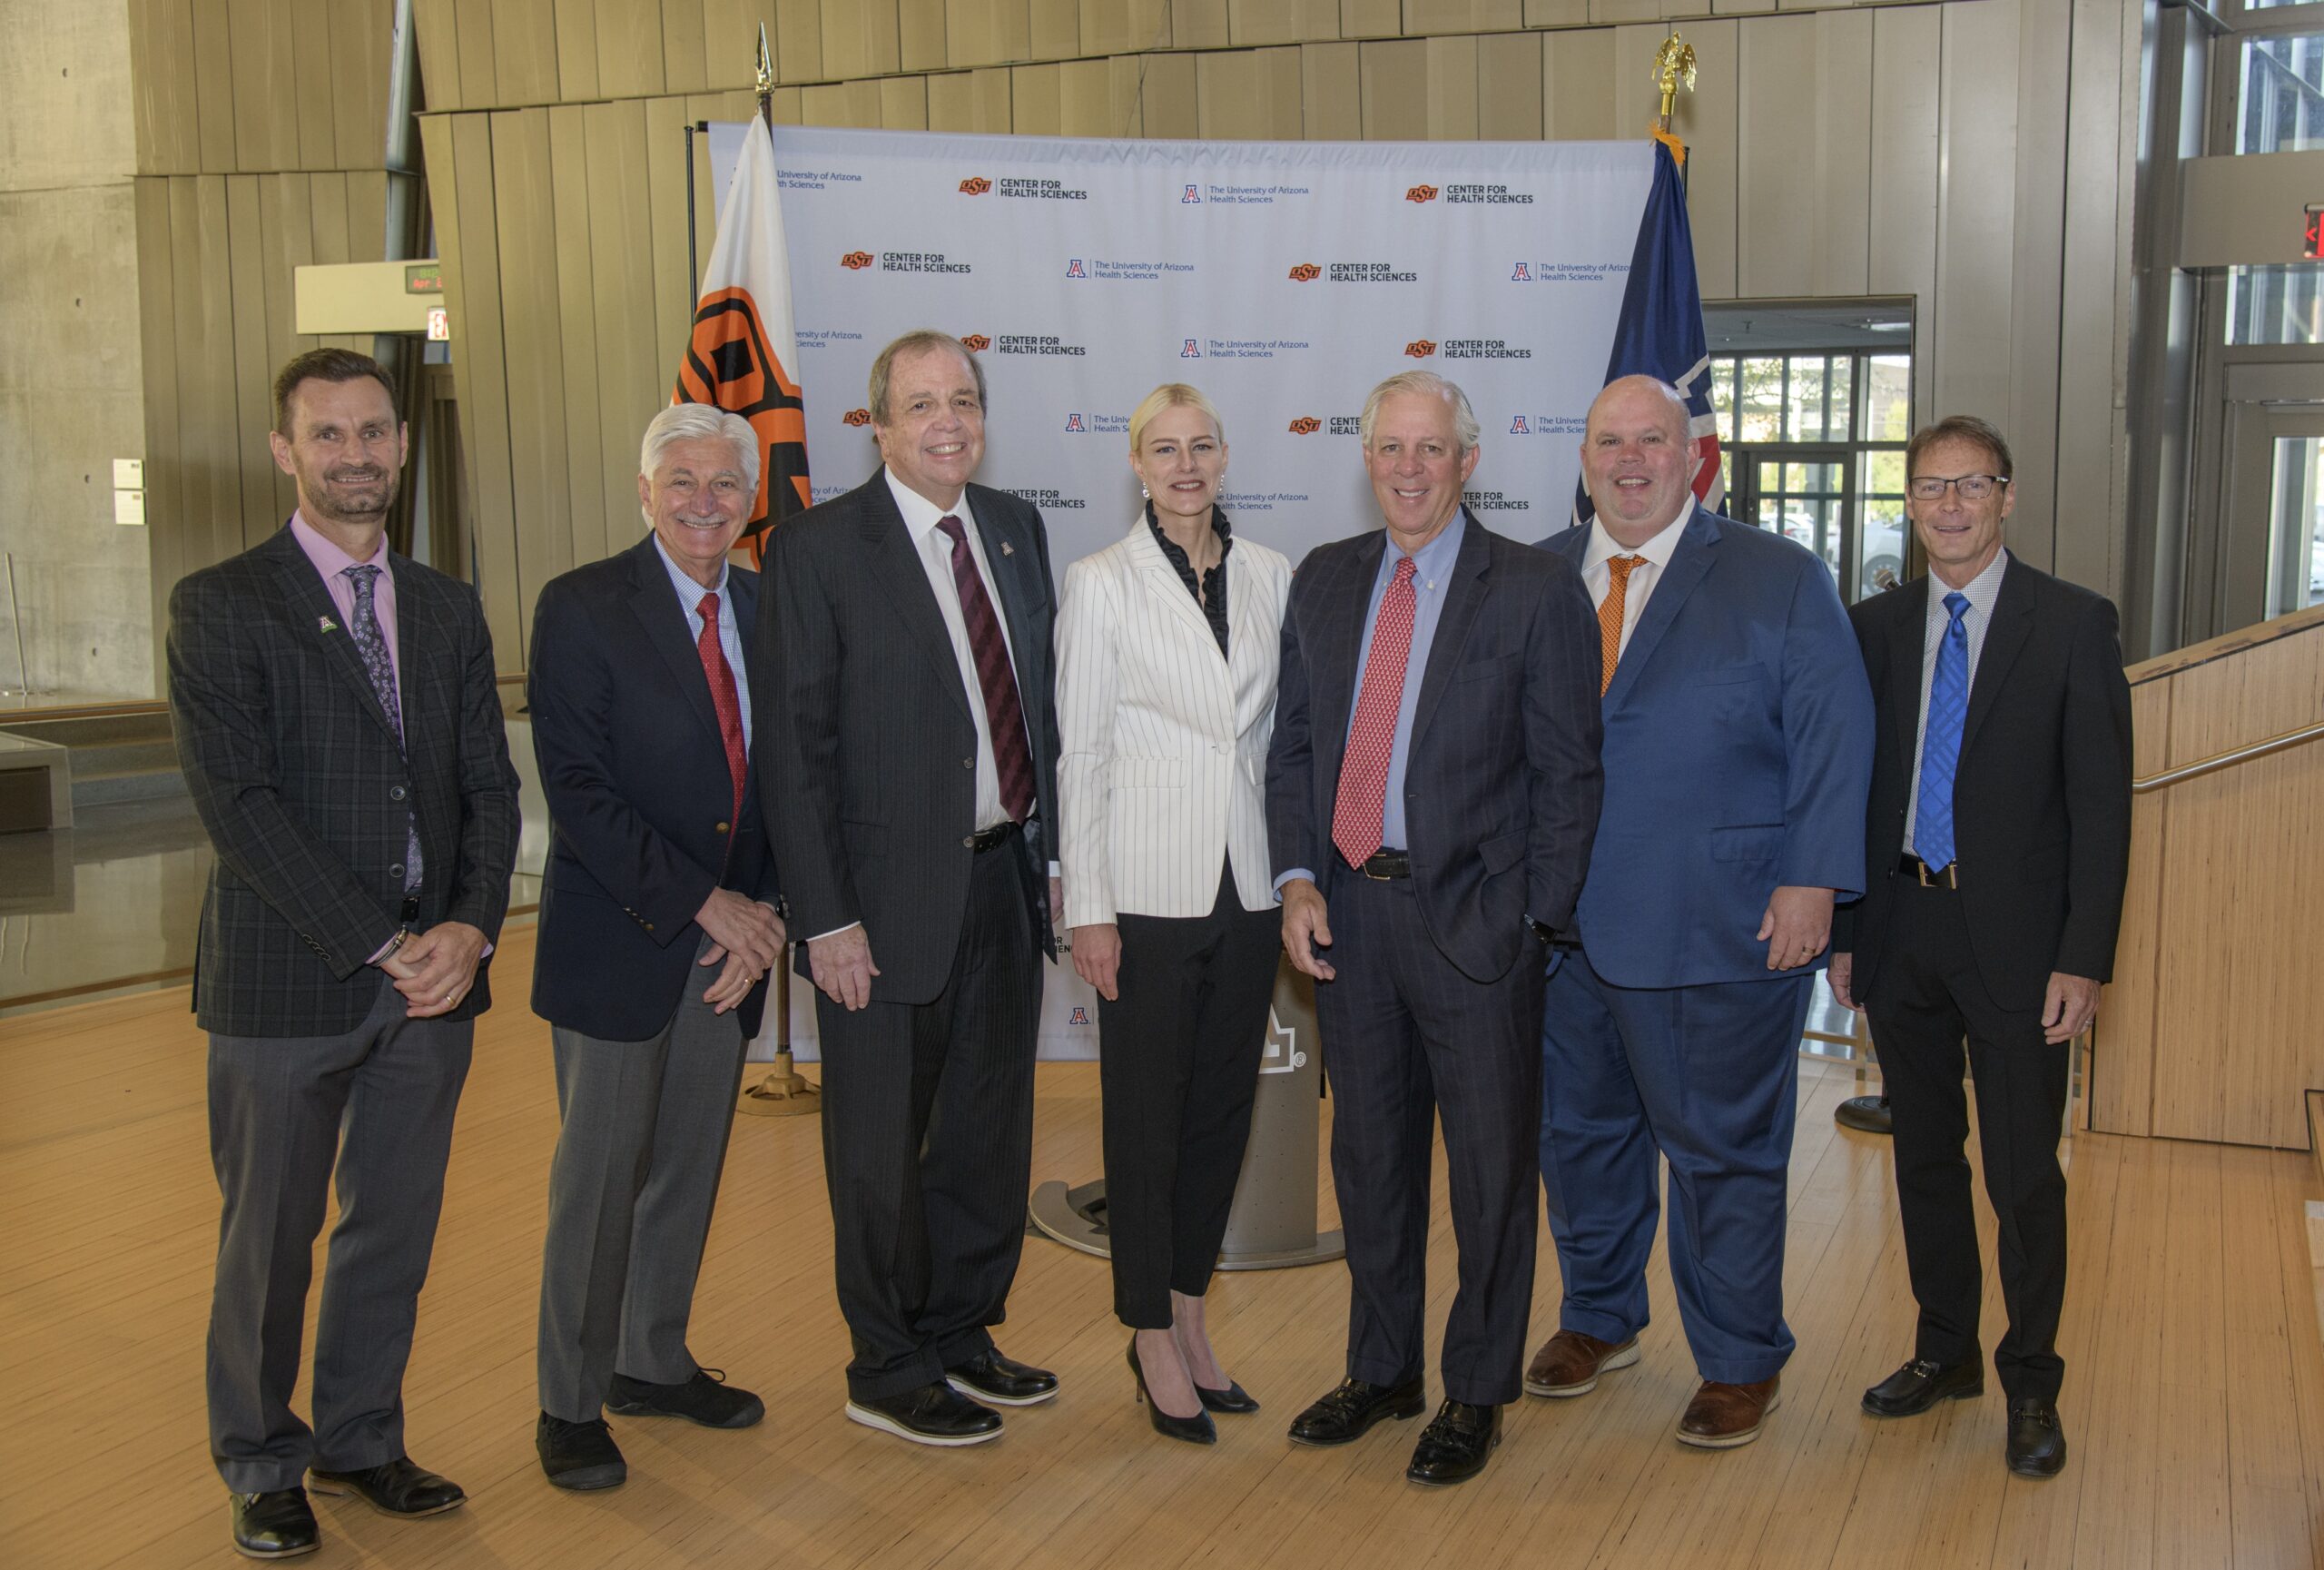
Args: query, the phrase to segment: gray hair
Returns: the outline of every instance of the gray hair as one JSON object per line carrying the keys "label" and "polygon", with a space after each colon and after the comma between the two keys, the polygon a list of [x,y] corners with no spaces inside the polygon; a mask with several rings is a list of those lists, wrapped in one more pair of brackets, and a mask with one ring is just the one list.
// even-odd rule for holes
{"label": "gray hair", "polygon": [[884,428],[891,423],[888,402],[894,361],[902,355],[932,350],[947,350],[958,355],[967,364],[974,378],[980,407],[989,404],[986,373],[980,359],[958,338],[932,328],[911,331],[884,346],[876,357],[869,375],[868,396],[870,412],[874,423]]}
{"label": "gray hair", "polygon": [[1359,424],[1362,444],[1368,449],[1372,445],[1378,410],[1388,397],[1406,393],[1433,396],[1443,400],[1451,410],[1460,450],[1465,453],[1477,448],[1482,430],[1464,391],[1455,383],[1433,372],[1423,370],[1411,370],[1388,378],[1373,389],[1362,410]]}
{"label": "gray hair", "polygon": [[703,439],[724,439],[732,444],[747,489],[755,496],[761,471],[762,454],[757,434],[748,420],[740,415],[704,403],[678,402],[660,410],[648,423],[640,447],[640,473],[650,480],[659,469],[668,448],[680,441]]}

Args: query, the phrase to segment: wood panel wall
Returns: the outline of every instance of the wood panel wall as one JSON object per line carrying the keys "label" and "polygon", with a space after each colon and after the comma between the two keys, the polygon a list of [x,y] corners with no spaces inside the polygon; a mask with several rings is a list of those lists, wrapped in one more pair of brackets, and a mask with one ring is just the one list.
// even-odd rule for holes
{"label": "wood panel wall", "polygon": [[[2324,1035],[2314,1025],[2318,935],[2324,933],[2324,742],[2318,742],[2136,797],[2132,874],[2113,982],[2102,1002],[2093,1052],[2088,1119],[2096,1131],[2293,1148],[2309,1146],[2305,1092],[2324,1087]],[[2324,716],[2324,607],[2132,667],[2137,775],[2142,778],[2314,724]]]}
{"label": "wood panel wall", "polygon": [[2021,478],[2011,544],[2026,558],[2119,596],[2129,198],[2123,85],[2138,48],[2132,0],[1994,0],[1817,8],[1690,0],[416,0],[429,113],[422,124],[447,272],[487,604],[507,667],[540,582],[624,543],[635,525],[629,449],[669,384],[687,324],[682,216],[684,122],[749,114],[757,24],[767,23],[782,123],[1070,135],[1273,139],[1591,139],[1640,135],[1656,104],[1649,63],[1677,17],[1699,57],[1699,90],[1681,98],[1678,127],[1693,145],[1689,205],[1707,299],[1908,295],[1917,302],[1920,411],[1986,414],[2013,434]]}

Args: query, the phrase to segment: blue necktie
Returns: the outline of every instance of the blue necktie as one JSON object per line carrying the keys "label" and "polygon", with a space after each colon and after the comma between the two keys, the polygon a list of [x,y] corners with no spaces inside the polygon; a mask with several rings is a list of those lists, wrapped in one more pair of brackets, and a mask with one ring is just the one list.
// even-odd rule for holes
{"label": "blue necktie", "polygon": [[1922,748],[1922,762],[1915,825],[1915,853],[1932,869],[1944,869],[1955,862],[1954,788],[1968,701],[1968,645],[1964,618],[1970,602],[1957,590],[1944,597],[1951,618],[1942,637],[1932,677]]}
{"label": "blue necktie", "polygon": [[[379,702],[402,746],[403,732],[394,667],[374,609],[375,580],[381,569],[375,565],[360,564],[346,569],[354,589],[350,631]],[[419,885],[422,875],[422,859],[415,816],[408,811],[408,848],[403,886],[407,894]]]}

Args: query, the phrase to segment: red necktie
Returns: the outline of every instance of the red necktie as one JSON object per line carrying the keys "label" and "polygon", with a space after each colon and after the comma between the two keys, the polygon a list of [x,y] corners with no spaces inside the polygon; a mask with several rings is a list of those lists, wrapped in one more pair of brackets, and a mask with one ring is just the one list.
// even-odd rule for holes
{"label": "red necktie", "polygon": [[1407,556],[1400,560],[1379,608],[1353,726],[1344,749],[1334,809],[1332,841],[1351,866],[1360,868],[1382,844],[1385,787],[1415,618],[1414,561]]}
{"label": "red necktie", "polygon": [[1002,804],[1011,818],[1021,824],[1031,815],[1034,801],[1033,771],[1018,686],[1000,625],[958,517],[947,514],[937,527],[951,541],[950,557],[960,605],[973,656],[989,725]]}
{"label": "red necktie", "polygon": [[734,819],[738,822],[743,803],[747,764],[736,686],[723,649],[719,633],[717,594],[704,593],[697,608],[704,627],[698,640],[698,650],[716,713],[731,777]]}

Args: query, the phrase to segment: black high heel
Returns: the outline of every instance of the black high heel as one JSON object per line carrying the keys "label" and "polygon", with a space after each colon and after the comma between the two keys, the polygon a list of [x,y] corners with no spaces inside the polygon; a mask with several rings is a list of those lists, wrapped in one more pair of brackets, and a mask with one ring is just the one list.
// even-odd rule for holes
{"label": "black high heel", "polygon": [[1216,1430],[1206,1409],[1187,1417],[1174,1417],[1163,1411],[1152,1399],[1147,1387],[1133,1335],[1126,1357],[1136,1380],[1137,1400],[1147,1407],[1153,1429],[1164,1437],[1195,1444],[1209,1445],[1216,1443]]}
{"label": "black high heel", "polygon": [[1195,1388],[1201,1405],[1208,1411],[1239,1415],[1260,1411],[1260,1403],[1251,1397],[1236,1382],[1231,1381],[1224,1390],[1216,1390],[1196,1383]]}

